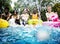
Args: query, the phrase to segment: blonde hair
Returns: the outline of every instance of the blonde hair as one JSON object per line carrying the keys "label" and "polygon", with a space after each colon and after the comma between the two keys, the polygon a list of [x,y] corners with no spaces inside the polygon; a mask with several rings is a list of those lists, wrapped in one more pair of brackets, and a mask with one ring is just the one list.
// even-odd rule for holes
{"label": "blonde hair", "polygon": [[47,5],[47,7],[51,7],[52,9],[52,5]]}

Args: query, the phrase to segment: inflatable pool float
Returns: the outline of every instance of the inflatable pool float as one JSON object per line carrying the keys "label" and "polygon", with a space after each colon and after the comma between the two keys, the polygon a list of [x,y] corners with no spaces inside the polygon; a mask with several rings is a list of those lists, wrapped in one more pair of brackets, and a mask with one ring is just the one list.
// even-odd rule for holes
{"label": "inflatable pool float", "polygon": [[1,19],[0,20],[0,28],[7,28],[9,25],[8,21]]}
{"label": "inflatable pool float", "polygon": [[43,22],[43,25],[45,25],[53,27],[57,27],[58,28],[59,27],[60,29],[60,20],[59,20],[57,15],[55,14],[51,16],[51,21],[49,21]]}
{"label": "inflatable pool float", "polygon": [[54,16],[51,16],[52,21],[54,22],[58,21],[58,17],[53,15]]}
{"label": "inflatable pool float", "polygon": [[42,20],[34,19],[30,19],[28,22],[29,25],[35,25],[39,24],[42,25],[43,20],[42,22]]}
{"label": "inflatable pool float", "polygon": [[55,22],[51,21],[46,21],[45,23],[44,21],[42,25],[47,26],[55,27],[56,28],[60,28],[60,22],[59,21]]}

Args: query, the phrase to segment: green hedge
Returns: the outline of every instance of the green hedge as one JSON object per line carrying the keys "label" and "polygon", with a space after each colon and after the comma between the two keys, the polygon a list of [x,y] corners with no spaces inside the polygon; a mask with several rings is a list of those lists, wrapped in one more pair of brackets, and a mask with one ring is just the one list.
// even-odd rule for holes
{"label": "green hedge", "polygon": [[60,3],[56,3],[53,8],[53,11],[58,13],[58,14],[60,20]]}

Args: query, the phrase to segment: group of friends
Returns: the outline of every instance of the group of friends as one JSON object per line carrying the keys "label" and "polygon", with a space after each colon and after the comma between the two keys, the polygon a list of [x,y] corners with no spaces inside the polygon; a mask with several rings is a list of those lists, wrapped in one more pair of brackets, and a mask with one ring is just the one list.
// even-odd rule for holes
{"label": "group of friends", "polygon": [[[12,14],[9,12],[9,8],[7,6],[4,10],[4,13],[1,14],[0,17],[1,18],[8,21],[10,24],[11,25],[15,24],[14,25],[16,24],[19,25],[23,24],[24,25],[28,24],[28,20],[31,19],[38,19],[39,21],[39,15],[37,11],[37,9],[34,9],[32,13],[29,12],[29,9],[25,8],[27,9],[24,9],[21,15],[19,15],[17,10],[14,10]],[[52,12],[52,6],[49,6],[48,4],[47,8],[46,17],[47,17],[47,21],[58,21],[59,19],[58,20],[58,16],[57,12]]]}

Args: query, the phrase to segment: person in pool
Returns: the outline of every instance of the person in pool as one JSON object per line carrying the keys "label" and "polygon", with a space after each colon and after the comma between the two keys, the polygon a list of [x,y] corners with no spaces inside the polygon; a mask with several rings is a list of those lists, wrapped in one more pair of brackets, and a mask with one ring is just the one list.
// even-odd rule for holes
{"label": "person in pool", "polygon": [[11,13],[10,14],[9,9],[10,8],[6,7],[5,6],[4,13],[2,13],[1,18],[8,21],[10,19]]}
{"label": "person in pool", "polygon": [[[10,23],[14,23],[15,25],[15,23],[19,25],[20,25],[20,15],[18,15],[18,13],[15,9],[13,12],[13,15],[12,15],[10,20],[9,21]],[[13,20],[13,21],[12,22],[12,20]]]}
{"label": "person in pool", "polygon": [[39,17],[39,16],[36,9],[33,10],[32,19],[38,19]]}
{"label": "person in pool", "polygon": [[39,20],[39,16],[37,10],[34,8],[32,15],[31,14],[32,18],[30,20],[29,18],[28,24],[30,25],[34,25],[35,26],[39,24],[40,25],[42,25],[42,21],[43,22],[40,18]]}
{"label": "person in pool", "polygon": [[26,25],[29,18],[29,14],[28,14],[26,9],[24,9],[23,13],[21,15],[22,24],[25,25]]}
{"label": "person in pool", "polygon": [[56,13],[52,12],[52,7],[53,6],[49,5],[47,7],[46,18],[47,16],[47,21],[57,21],[58,19],[58,15]]}

